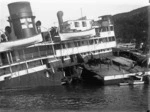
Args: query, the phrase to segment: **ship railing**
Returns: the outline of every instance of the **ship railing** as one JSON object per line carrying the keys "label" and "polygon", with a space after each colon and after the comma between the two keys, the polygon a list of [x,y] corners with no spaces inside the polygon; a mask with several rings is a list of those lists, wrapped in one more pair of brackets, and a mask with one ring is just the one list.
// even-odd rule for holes
{"label": "ship railing", "polygon": [[[36,52],[30,53],[23,55],[17,54],[19,55],[14,56],[10,55],[12,56],[9,55],[9,59],[8,61],[8,58],[2,58],[1,56],[0,61],[0,67],[11,64],[20,62],[33,60],[47,58],[52,57],[55,55],[53,53],[48,51],[49,52],[44,51],[40,51],[40,53]],[[10,60],[10,63],[9,61]]]}
{"label": "ship railing", "polygon": [[[8,76],[14,77],[16,75],[21,75],[23,72],[23,74],[27,74],[28,72],[32,73],[30,72],[37,72],[32,70],[44,70],[46,67],[46,65],[42,64],[40,60],[37,60],[37,61],[25,63],[20,63],[19,65],[9,66],[8,66],[4,68],[0,68],[0,72],[1,70],[0,75],[0,81],[5,79],[2,79]],[[40,69],[37,69],[38,68]]]}

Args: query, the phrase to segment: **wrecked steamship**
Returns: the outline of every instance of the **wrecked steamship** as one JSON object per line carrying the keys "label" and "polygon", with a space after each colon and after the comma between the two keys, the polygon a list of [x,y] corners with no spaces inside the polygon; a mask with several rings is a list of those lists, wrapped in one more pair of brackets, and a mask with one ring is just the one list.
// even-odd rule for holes
{"label": "wrecked steamship", "polygon": [[112,48],[116,46],[116,42],[113,25],[112,23],[111,16],[103,16],[97,21],[90,20],[86,19],[70,20],[64,22],[62,18],[63,12],[59,11],[57,14],[59,23],[59,29],[53,27],[50,31],[44,32],[40,32],[40,25],[35,24],[35,16],[33,16],[30,4],[29,2],[16,2],[8,4],[8,7],[10,15],[8,19],[10,26],[5,28],[6,30],[5,34],[1,35],[1,37],[7,37],[5,41],[1,41],[0,46],[0,89],[9,89],[30,88],[50,86],[60,85],[70,81],[74,78],[82,79],[82,68],[83,70],[82,64],[86,62],[93,57],[98,59],[112,55]]}

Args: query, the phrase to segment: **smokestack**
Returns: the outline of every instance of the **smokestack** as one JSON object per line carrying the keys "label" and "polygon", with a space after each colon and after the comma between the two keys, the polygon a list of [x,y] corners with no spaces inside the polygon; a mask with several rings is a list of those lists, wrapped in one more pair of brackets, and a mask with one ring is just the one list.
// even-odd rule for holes
{"label": "smokestack", "polygon": [[16,3],[12,3],[8,4],[8,5],[10,16],[8,21],[9,21],[13,28],[16,36],[17,36],[17,39],[19,39],[31,37],[38,34],[35,23],[34,18],[35,20],[35,16],[32,15],[32,12],[31,7],[29,2],[14,2]]}
{"label": "smokestack", "polygon": [[63,29],[63,20],[62,15],[63,17],[63,12],[62,11],[58,11],[57,14],[59,24],[60,30],[61,33]]}

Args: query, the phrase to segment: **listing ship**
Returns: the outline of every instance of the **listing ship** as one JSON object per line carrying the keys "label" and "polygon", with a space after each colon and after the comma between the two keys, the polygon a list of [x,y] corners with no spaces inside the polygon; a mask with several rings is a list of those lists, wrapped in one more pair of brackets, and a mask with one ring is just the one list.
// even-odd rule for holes
{"label": "listing ship", "polygon": [[8,19],[10,26],[5,28],[5,33],[1,34],[0,51],[0,89],[16,89],[31,88],[52,86],[61,85],[69,82],[74,78],[80,79],[83,71],[83,63],[88,63],[90,59],[94,58],[99,59],[103,59],[104,57],[108,57],[112,56],[112,48],[116,47],[116,41],[115,37],[113,24],[110,15],[102,16],[96,21],[83,18],[76,20],[63,21],[63,14],[62,10],[57,13],[59,25],[59,29],[55,27],[53,27],[49,30],[45,32],[41,32],[41,23],[37,24],[35,22],[35,16],[33,16],[30,4],[29,2],[16,2],[8,4],[8,7],[10,15]]}

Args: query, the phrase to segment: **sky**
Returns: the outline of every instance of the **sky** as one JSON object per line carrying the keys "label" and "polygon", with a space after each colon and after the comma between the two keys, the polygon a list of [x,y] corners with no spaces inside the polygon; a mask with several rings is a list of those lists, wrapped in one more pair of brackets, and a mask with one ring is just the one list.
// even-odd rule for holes
{"label": "sky", "polygon": [[[64,21],[68,20],[72,20],[80,18],[82,16],[80,15],[85,16],[89,19],[95,19],[99,16],[106,15],[112,15],[125,12],[131,11],[135,9],[149,5],[149,0],[22,0],[30,2],[31,8],[34,16],[36,16],[35,21],[41,20],[42,26],[46,28],[51,28],[49,27],[57,25],[58,22],[57,15],[56,15],[58,11],[63,11],[63,19]],[[0,0],[0,29],[4,29],[6,25],[7,26],[10,24],[7,22],[9,15],[9,13],[7,5],[10,3],[14,2],[23,1],[21,0]]]}

